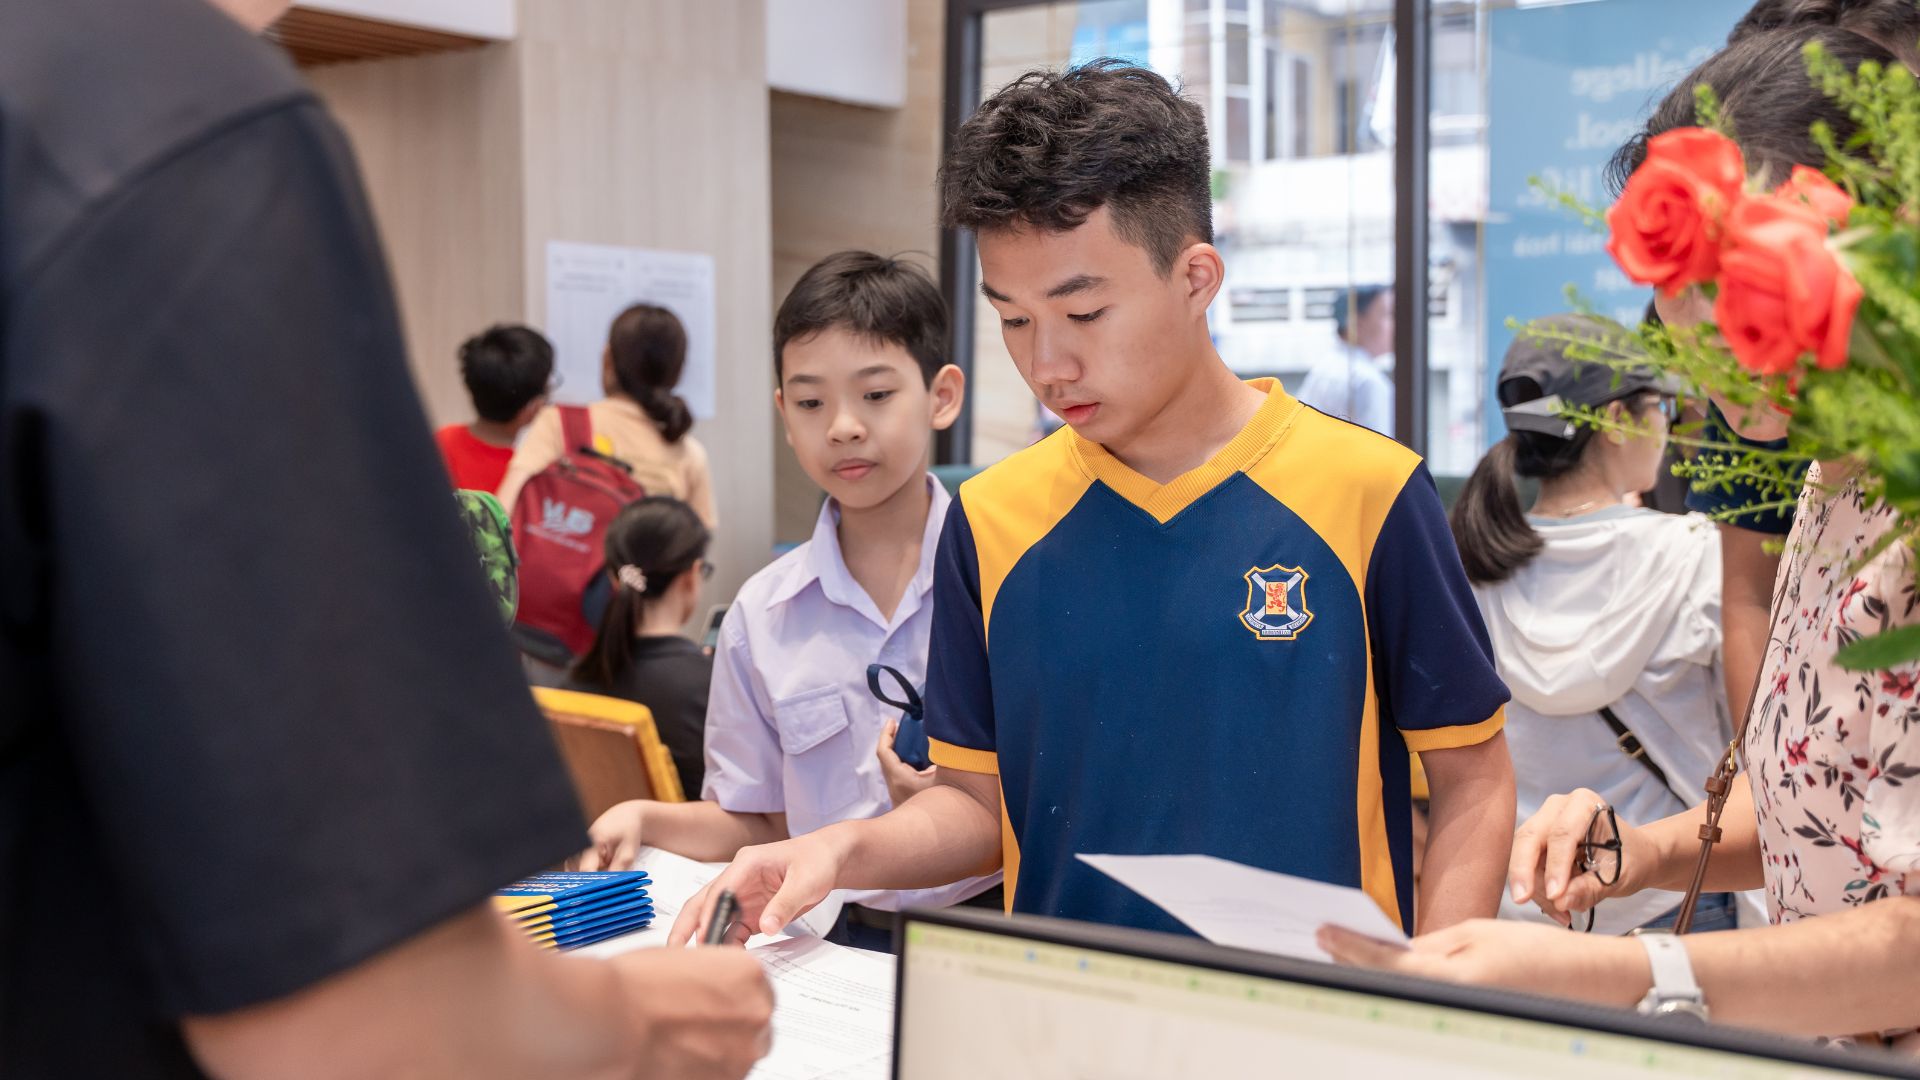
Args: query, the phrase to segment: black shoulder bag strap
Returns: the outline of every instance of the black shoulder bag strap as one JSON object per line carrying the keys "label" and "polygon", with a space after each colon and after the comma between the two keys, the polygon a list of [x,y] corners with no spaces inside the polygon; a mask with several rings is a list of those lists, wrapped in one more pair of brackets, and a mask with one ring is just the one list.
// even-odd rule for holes
{"label": "black shoulder bag strap", "polygon": [[1695,798],[1676,789],[1665,772],[1650,756],[1641,742],[1610,707],[1602,707],[1597,711],[1615,737],[1616,745],[1622,752],[1642,766],[1687,808],[1695,805]]}

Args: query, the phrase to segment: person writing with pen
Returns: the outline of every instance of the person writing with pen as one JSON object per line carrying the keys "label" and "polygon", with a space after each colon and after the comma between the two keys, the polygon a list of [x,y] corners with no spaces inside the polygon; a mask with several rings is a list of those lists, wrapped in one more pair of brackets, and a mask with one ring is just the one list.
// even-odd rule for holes
{"label": "person writing with pen", "polygon": [[539,950],[495,911],[493,891],[562,859],[586,840],[577,797],[527,689],[422,417],[377,230],[343,134],[279,49],[252,36],[286,9],[285,0],[8,0],[0,9],[0,589],[0,1072],[9,1077],[259,1080],[394,1077],[740,1080],[768,1048],[773,994],[760,963],[734,949],[658,950],[600,960]]}

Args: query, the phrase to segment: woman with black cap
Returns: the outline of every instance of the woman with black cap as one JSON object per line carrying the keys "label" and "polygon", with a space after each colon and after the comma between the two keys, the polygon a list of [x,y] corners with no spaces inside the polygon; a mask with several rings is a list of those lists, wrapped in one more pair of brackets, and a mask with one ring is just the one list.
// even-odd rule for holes
{"label": "woman with black cap", "polygon": [[[1618,371],[1605,363],[1568,356],[1570,341],[1629,347],[1629,332],[1595,317],[1564,315],[1541,320],[1519,334],[1506,356],[1497,389],[1509,432],[1482,460],[1451,512],[1452,529],[1491,635],[1499,670],[1513,694],[1507,721],[1522,822],[1556,792],[1593,789],[1629,821],[1659,820],[1696,804],[1731,731],[1721,680],[1720,556],[1715,529],[1702,515],[1676,516],[1638,507],[1631,496],[1652,486],[1662,467],[1674,397],[1653,370]],[[1682,896],[1651,891],[1603,905],[1576,927],[1616,935],[1641,926],[1671,924]],[[1728,928],[1734,923],[1731,897],[1714,893],[1696,907],[1696,928]],[[1568,407],[1602,411],[1613,424],[1605,430],[1564,418]],[[1538,481],[1540,491],[1530,513],[1523,513],[1516,478]],[[1505,900],[1502,917],[1546,920],[1537,908]]]}

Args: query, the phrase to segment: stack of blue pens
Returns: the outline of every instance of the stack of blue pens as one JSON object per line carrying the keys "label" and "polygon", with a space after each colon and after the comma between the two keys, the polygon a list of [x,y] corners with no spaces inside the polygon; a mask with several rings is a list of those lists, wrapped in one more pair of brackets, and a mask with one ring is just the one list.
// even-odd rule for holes
{"label": "stack of blue pens", "polygon": [[653,906],[646,890],[651,881],[644,871],[615,872],[559,872],[536,875],[495,893],[495,906],[541,947],[563,950],[583,946],[643,928],[653,921]]}

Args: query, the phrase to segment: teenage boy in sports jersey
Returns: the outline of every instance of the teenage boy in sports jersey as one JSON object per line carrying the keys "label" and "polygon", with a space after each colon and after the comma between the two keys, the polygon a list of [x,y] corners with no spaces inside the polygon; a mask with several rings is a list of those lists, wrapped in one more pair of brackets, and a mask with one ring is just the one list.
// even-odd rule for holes
{"label": "teenage boy in sports jersey", "polygon": [[[1034,393],[1070,426],[964,484],[939,542],[927,707],[938,782],[888,814],[745,850],[708,890],[732,889],[743,911],[731,937],[783,925],[837,888],[920,888],[1004,867],[1011,910],[1188,933],[1163,911],[1074,858],[1079,853],[1205,854],[1363,889],[1403,926],[1429,931],[1495,911],[1509,847],[1515,790],[1502,730],[1507,697],[1430,477],[1417,457],[1389,439],[1306,408],[1269,380],[1240,383],[1211,347],[1205,315],[1224,278],[1211,237],[1208,146],[1201,111],[1152,72],[1104,61],[1062,74],[1031,72],[990,99],[959,131],[941,177],[945,222],[977,233],[983,292],[1001,316],[1008,350]],[[1411,878],[1408,749],[1420,751],[1431,786],[1431,824],[1416,918]],[[712,903],[700,896],[671,931],[677,942],[704,931]]]}

